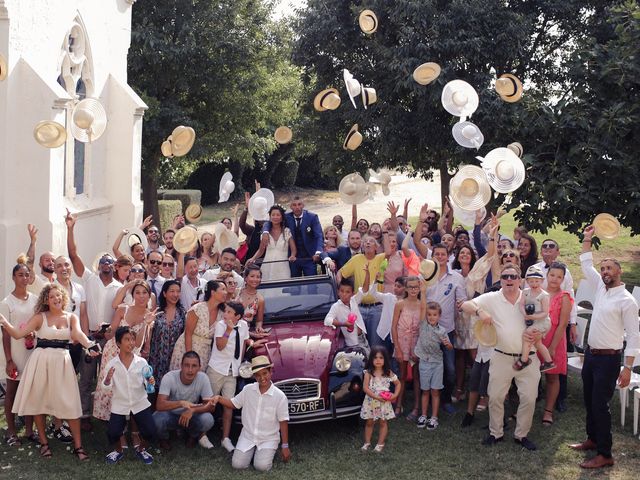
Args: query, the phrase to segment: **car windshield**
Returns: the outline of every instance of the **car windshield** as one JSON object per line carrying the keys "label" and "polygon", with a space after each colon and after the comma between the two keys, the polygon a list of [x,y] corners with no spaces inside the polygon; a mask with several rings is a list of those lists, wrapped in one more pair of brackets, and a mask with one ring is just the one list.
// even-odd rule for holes
{"label": "car windshield", "polygon": [[264,323],[274,323],[280,321],[308,321],[311,314],[315,317],[325,316],[336,299],[334,288],[328,281],[320,283],[289,283],[273,285],[265,284],[261,285],[260,292],[265,300]]}

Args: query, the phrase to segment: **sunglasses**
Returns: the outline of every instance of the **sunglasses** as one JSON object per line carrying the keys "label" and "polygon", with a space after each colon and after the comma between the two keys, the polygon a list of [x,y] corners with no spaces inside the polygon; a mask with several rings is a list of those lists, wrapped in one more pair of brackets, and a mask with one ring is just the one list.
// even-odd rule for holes
{"label": "sunglasses", "polygon": [[436,217],[432,216],[427,216],[426,219],[428,221],[432,221],[436,219]]}
{"label": "sunglasses", "polygon": [[512,252],[508,252],[510,253],[506,253],[502,255],[502,258],[507,258],[505,257],[513,258],[511,257],[515,258],[517,256]]}
{"label": "sunglasses", "polygon": [[107,264],[112,265],[115,263],[113,259],[109,257],[104,257],[99,260],[99,264]]}
{"label": "sunglasses", "polygon": [[149,263],[152,265],[161,265],[162,263],[162,261],[156,260],[149,260]]}
{"label": "sunglasses", "polygon": [[554,243],[546,243],[542,244],[541,248],[546,249],[552,249],[556,248],[556,244]]}
{"label": "sunglasses", "polygon": [[131,271],[131,273],[144,273],[145,271],[144,269],[136,268],[132,268]]}
{"label": "sunglasses", "polygon": [[174,263],[172,262],[162,262],[162,266],[167,267],[173,267],[174,265]]}
{"label": "sunglasses", "polygon": [[159,233],[159,230],[155,229],[150,229],[149,228],[148,233]]}
{"label": "sunglasses", "polygon": [[503,280],[517,280],[520,278],[519,275],[515,274],[502,274],[500,278]]}

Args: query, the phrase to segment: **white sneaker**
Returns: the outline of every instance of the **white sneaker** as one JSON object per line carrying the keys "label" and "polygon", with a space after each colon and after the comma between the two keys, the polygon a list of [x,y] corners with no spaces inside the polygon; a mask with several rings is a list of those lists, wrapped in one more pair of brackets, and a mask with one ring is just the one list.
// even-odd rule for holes
{"label": "white sneaker", "polygon": [[429,430],[436,430],[439,424],[438,419],[437,417],[430,417],[428,421],[426,427]]}
{"label": "white sneaker", "polygon": [[215,446],[211,443],[206,434],[205,433],[198,441],[199,445],[204,448],[207,449],[211,449]]}
{"label": "white sneaker", "polygon": [[228,437],[227,437],[222,440],[221,445],[224,448],[229,452],[233,452],[235,449],[235,447],[231,441]]}

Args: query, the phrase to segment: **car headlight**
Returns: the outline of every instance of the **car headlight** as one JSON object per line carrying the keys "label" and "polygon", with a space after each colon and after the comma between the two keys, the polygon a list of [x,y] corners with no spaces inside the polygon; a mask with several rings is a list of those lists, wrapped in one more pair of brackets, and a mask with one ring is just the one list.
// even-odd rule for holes
{"label": "car headlight", "polygon": [[239,375],[243,378],[248,379],[252,377],[251,363],[249,362],[245,362],[240,365],[239,370]]}
{"label": "car headlight", "polygon": [[338,354],[335,359],[334,364],[336,369],[340,372],[345,372],[349,370],[351,366],[351,359],[348,355],[344,354]]}

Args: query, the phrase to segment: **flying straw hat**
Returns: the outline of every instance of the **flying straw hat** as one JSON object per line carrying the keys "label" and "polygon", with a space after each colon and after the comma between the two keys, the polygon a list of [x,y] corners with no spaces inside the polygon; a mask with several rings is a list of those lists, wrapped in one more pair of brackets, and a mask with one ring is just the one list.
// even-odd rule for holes
{"label": "flying straw hat", "polygon": [[338,90],[334,88],[330,88],[321,91],[315,96],[314,101],[314,106],[315,110],[322,112],[328,110],[334,110],[338,108],[341,102],[341,99]]}
{"label": "flying straw hat", "polygon": [[375,184],[380,184],[383,195],[387,196],[390,194],[390,190],[389,185],[392,179],[391,175],[387,172],[382,171],[376,172],[369,168],[369,182]]}
{"label": "flying straw hat", "polygon": [[439,267],[437,262],[429,259],[425,259],[420,262],[419,268],[419,272],[422,277],[426,282],[427,286],[435,284],[438,280]]}
{"label": "flying straw hat", "polygon": [[282,145],[290,143],[292,139],[293,134],[291,129],[286,126],[281,126],[276,129],[274,133],[274,137],[277,143]]}
{"label": "flying straw hat", "polygon": [[355,79],[351,73],[347,69],[343,69],[343,77],[346,89],[354,108],[356,108],[355,97],[361,94],[361,85],[359,81]]}
{"label": "flying straw hat", "polygon": [[362,87],[361,92],[363,104],[365,109],[370,105],[377,102],[377,95],[375,89],[370,87]]}
{"label": "flying straw hat", "polygon": [[516,102],[521,99],[523,92],[523,86],[520,80],[512,74],[502,74],[496,81],[495,88],[501,99],[507,102],[512,103]]}
{"label": "flying straw hat", "polygon": [[519,158],[522,158],[523,153],[523,149],[522,145],[518,142],[513,142],[507,146],[507,148],[514,152]]}
{"label": "flying straw hat", "polygon": [[198,240],[198,235],[197,230],[193,227],[188,225],[180,229],[176,232],[174,236],[173,243],[175,250],[181,253],[186,254],[192,251],[197,244]]}
{"label": "flying straw hat", "polygon": [[499,147],[489,152],[484,158],[476,157],[481,160],[482,167],[485,173],[490,186],[498,193],[509,193],[518,189],[524,181],[525,177],[525,168],[521,159],[510,149],[503,147]]}
{"label": "flying straw hat", "polygon": [[473,165],[464,165],[459,168],[457,173],[451,178],[449,187],[452,200],[463,210],[475,211],[486,205],[491,200],[491,188],[483,171],[480,167]]}
{"label": "flying straw hat", "polygon": [[266,188],[261,188],[252,195],[249,201],[248,209],[249,213],[254,220],[263,221],[269,220],[269,208],[275,204],[275,198],[273,192]]}
{"label": "flying straw hat", "polygon": [[606,213],[600,213],[595,217],[593,221],[593,225],[595,229],[595,234],[599,237],[606,239],[612,240],[619,236],[620,232],[620,224],[618,220],[610,214]]}
{"label": "flying straw hat", "polygon": [[377,30],[378,26],[378,20],[376,14],[372,10],[366,9],[361,12],[358,19],[360,28],[364,33],[369,34],[373,34]]}
{"label": "flying straw hat", "polygon": [[215,238],[214,249],[219,252],[221,252],[226,248],[230,248],[237,249],[239,245],[239,240],[237,235],[233,231],[228,229],[224,224],[218,223],[215,227],[214,232]]}
{"label": "flying straw hat", "polygon": [[422,64],[415,69],[413,73],[413,78],[418,84],[423,85],[427,85],[436,79],[440,75],[441,71],[441,67],[436,63],[432,62],[428,62]]}
{"label": "flying straw hat", "polygon": [[368,194],[367,184],[360,174],[354,172],[345,176],[340,182],[338,190],[343,203],[350,205],[360,204],[366,201]]}
{"label": "flying straw hat", "polygon": [[184,156],[190,151],[194,144],[196,136],[196,134],[193,128],[186,126],[178,126],[173,131],[171,135],[171,145],[173,156],[178,157]]}
{"label": "flying straw hat", "polygon": [[148,243],[146,235],[140,228],[136,227],[132,227],[127,229],[128,233],[124,235],[119,245],[119,250],[124,254],[130,254],[132,247],[137,244],[142,244],[146,252],[148,247]]}
{"label": "flying straw hat", "polygon": [[36,141],[41,145],[48,148],[56,148],[62,146],[65,142],[67,137],[67,133],[63,125],[57,122],[45,120],[40,122],[35,126],[33,134]]}
{"label": "flying straw hat", "polygon": [[70,128],[72,136],[77,140],[84,143],[91,142],[100,138],[106,129],[107,123],[107,117],[105,109],[97,99],[93,98],[87,98],[77,103],[72,111]]}
{"label": "flying straw hat", "polygon": [[226,202],[229,198],[231,193],[235,190],[235,185],[232,179],[232,174],[229,172],[225,172],[220,181],[219,186],[219,198],[218,203]]}
{"label": "flying straw hat", "polygon": [[454,80],[447,83],[443,89],[441,99],[442,104],[446,111],[455,116],[462,117],[469,117],[475,112],[479,104],[479,98],[477,93],[473,87],[468,83],[462,80]]}
{"label": "flying straw hat", "polygon": [[[453,215],[456,221],[466,227],[473,226],[475,223],[475,217],[476,213],[475,211],[465,210],[456,204],[450,196],[449,198],[453,211]],[[485,216],[486,214],[486,208],[485,210]]]}
{"label": "flying straw hat", "polygon": [[347,135],[343,144],[343,148],[346,150],[350,150],[354,151],[360,146],[363,140],[363,136],[358,130],[358,124],[354,124]]}
{"label": "flying straw hat", "polygon": [[497,332],[495,327],[492,323],[487,325],[485,322],[478,319],[475,323],[473,329],[474,335],[480,344],[486,347],[494,347],[497,343]]}
{"label": "flying straw hat", "polygon": [[190,204],[185,211],[185,219],[191,223],[197,223],[201,218],[203,211],[201,204]]}
{"label": "flying straw hat", "polygon": [[0,55],[0,81],[1,81],[5,80],[8,74],[8,66],[6,58],[1,54]]}
{"label": "flying straw hat", "polygon": [[484,141],[484,136],[478,127],[470,121],[463,121],[455,123],[452,129],[452,134],[456,142],[463,147],[468,148],[474,148],[479,149],[482,145]]}
{"label": "flying straw hat", "polygon": [[170,135],[161,145],[161,152],[165,157],[169,158],[173,158],[174,156],[172,149],[172,136]]}

